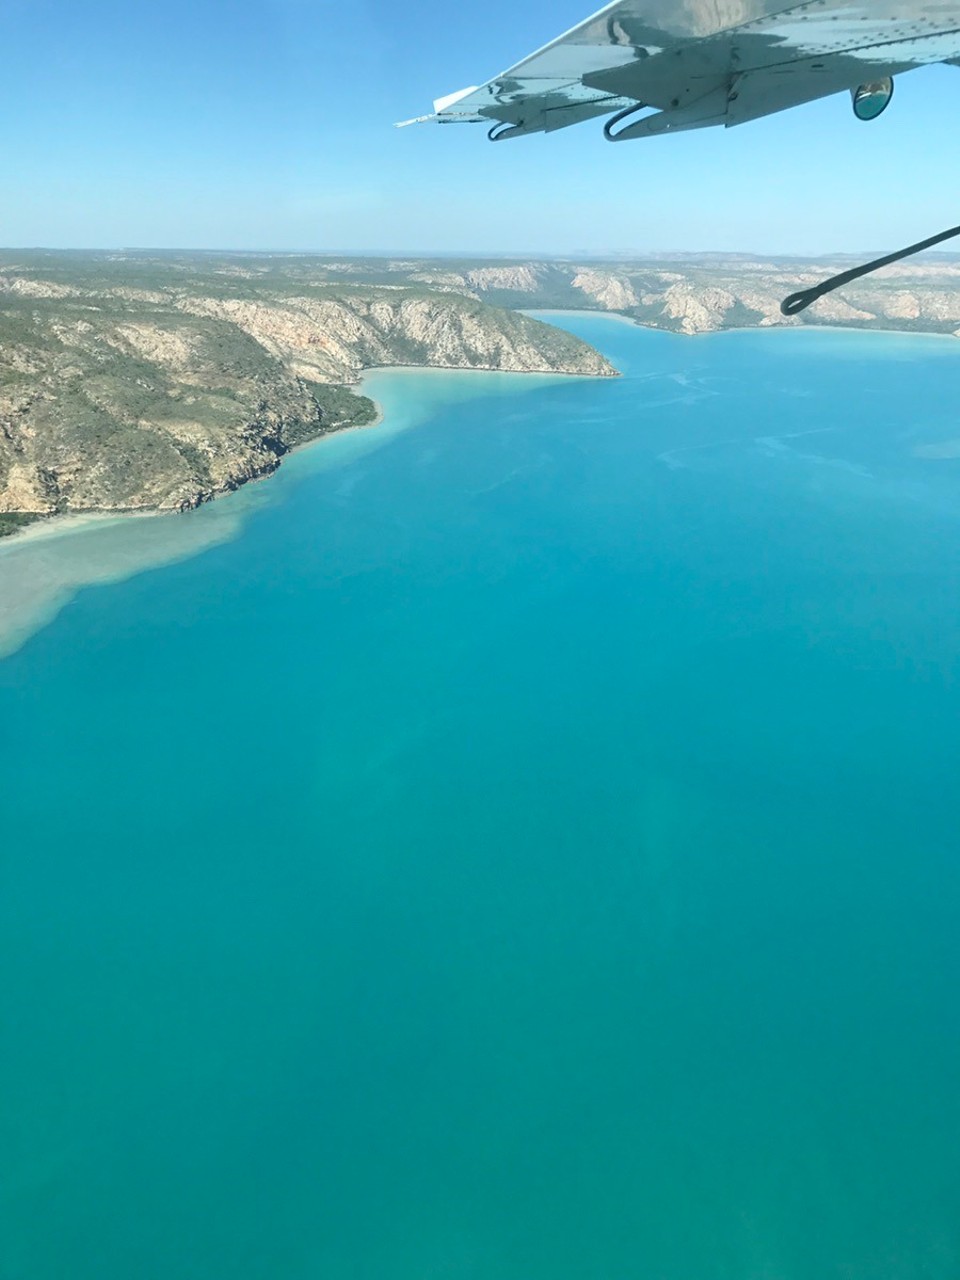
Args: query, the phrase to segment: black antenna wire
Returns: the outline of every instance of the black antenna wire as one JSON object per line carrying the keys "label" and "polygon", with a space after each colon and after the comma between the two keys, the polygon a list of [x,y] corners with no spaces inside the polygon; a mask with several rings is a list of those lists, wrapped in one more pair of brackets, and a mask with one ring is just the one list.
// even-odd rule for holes
{"label": "black antenna wire", "polygon": [[879,269],[925,250],[954,237],[960,236],[960,225],[899,251],[836,275],[813,287],[792,294],[783,301],[780,309],[784,316],[797,315],[819,299],[842,286]]}

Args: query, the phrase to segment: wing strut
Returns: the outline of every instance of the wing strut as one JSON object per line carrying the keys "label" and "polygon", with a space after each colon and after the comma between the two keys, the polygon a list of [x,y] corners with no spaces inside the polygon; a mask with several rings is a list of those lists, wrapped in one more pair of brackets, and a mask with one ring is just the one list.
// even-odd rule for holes
{"label": "wing strut", "polygon": [[925,250],[954,237],[960,236],[960,226],[957,226],[896,252],[834,276],[813,287],[792,294],[781,303],[781,313],[786,316],[797,315],[825,295],[855,280],[879,269]]}

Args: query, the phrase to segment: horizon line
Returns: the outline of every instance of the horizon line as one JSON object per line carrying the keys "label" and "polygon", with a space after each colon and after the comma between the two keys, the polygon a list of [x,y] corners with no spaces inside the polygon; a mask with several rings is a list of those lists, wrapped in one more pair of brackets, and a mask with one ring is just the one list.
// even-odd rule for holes
{"label": "horizon line", "polygon": [[[232,248],[227,247],[135,245],[97,246],[55,246],[35,244],[0,246],[0,254],[18,253],[114,255],[179,254],[188,255],[294,258],[302,257],[335,259],[410,258],[422,260],[475,259],[489,260],[566,261],[577,260],[616,261],[676,258],[697,258],[807,260],[840,259],[877,256],[889,249],[826,250],[818,253],[793,250],[774,251],[703,249],[663,249],[655,250],[613,249],[601,251],[580,250],[546,253],[542,251],[507,250],[499,251],[482,250],[362,249],[338,250],[322,249]],[[960,252],[927,250],[917,257],[960,259]]]}

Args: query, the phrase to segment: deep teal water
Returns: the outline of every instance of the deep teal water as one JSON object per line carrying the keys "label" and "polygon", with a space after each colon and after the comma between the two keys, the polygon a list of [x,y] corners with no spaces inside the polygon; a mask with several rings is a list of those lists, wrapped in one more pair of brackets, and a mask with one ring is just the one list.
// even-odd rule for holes
{"label": "deep teal water", "polygon": [[563,318],[624,368],[617,383],[377,376],[374,389],[395,421],[432,396],[426,419],[402,433],[322,443],[264,489],[239,538],[181,563],[86,591],[0,667],[0,1164],[0,1275],[5,1280],[427,1280],[906,1280],[960,1275],[960,684],[960,459],[918,457],[915,448],[959,437],[960,350],[941,340],[822,332],[740,333],[687,341],[592,317]]}

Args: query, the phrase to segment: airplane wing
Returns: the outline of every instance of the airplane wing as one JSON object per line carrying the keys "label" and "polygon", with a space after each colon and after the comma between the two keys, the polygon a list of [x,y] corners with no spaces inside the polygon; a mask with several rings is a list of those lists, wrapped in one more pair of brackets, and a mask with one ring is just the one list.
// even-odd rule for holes
{"label": "airplane wing", "polygon": [[618,0],[487,83],[436,100],[433,113],[416,121],[487,123],[492,140],[550,131],[601,116],[611,116],[603,132],[613,141],[718,125],[730,127],[841,91],[862,89],[863,119],[879,114],[889,100],[893,76],[923,65],[960,59],[960,0],[678,0]]}

